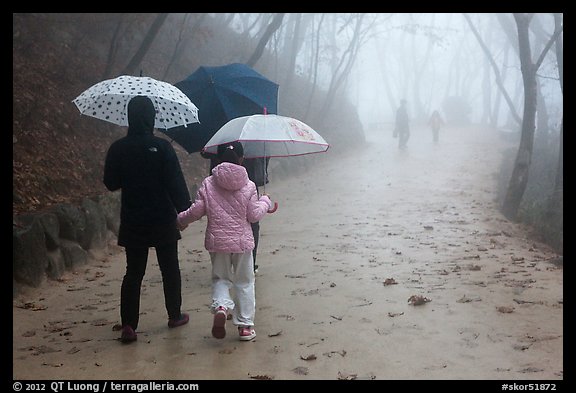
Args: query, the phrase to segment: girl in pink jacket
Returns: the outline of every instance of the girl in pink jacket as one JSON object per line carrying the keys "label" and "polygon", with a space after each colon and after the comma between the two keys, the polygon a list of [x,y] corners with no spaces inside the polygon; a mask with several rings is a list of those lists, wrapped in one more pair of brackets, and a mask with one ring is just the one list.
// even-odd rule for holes
{"label": "girl in pink jacket", "polygon": [[[255,308],[255,280],[252,251],[255,245],[251,224],[262,219],[269,209],[274,207],[268,195],[258,196],[255,183],[249,180],[246,170],[241,164],[243,159],[243,146],[239,141],[218,146],[218,158],[221,163],[212,169],[212,175],[204,179],[197,193],[195,201],[190,208],[178,215],[179,226],[182,230],[190,223],[207,215],[207,227],[205,235],[205,247],[210,254],[212,265],[212,303],[210,307],[214,315],[212,333],[215,338],[222,339],[226,334],[225,325],[229,312],[232,316],[232,323],[238,327],[240,340],[247,341],[254,339],[256,335],[254,328]],[[230,290],[234,286],[236,303],[230,295]]]}

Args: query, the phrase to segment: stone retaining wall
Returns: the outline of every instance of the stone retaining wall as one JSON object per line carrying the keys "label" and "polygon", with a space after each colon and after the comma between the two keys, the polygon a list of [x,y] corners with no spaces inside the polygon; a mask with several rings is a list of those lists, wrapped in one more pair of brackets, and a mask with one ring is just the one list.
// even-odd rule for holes
{"label": "stone retaining wall", "polygon": [[70,204],[61,204],[43,212],[22,215],[13,217],[13,298],[19,293],[23,286],[34,287],[39,287],[48,279],[58,279],[67,271],[72,271],[79,266],[87,264],[91,256],[91,251],[99,251],[106,250],[110,241],[117,238],[120,219],[120,191],[92,198],[84,198],[79,206]]}

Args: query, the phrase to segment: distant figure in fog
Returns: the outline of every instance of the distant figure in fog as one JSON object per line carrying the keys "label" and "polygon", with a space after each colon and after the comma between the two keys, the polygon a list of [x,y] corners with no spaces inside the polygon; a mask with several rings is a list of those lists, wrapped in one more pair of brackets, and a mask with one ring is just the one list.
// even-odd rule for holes
{"label": "distant figure in fog", "polygon": [[436,144],[439,140],[439,131],[441,127],[445,124],[438,110],[434,110],[434,111],[431,116],[428,123],[432,130],[433,134],[433,140]]}
{"label": "distant figure in fog", "polygon": [[398,136],[399,142],[399,148],[404,149],[410,136],[409,121],[407,110],[407,101],[402,98],[400,106],[397,110],[396,115],[396,119],[394,133],[394,137]]}

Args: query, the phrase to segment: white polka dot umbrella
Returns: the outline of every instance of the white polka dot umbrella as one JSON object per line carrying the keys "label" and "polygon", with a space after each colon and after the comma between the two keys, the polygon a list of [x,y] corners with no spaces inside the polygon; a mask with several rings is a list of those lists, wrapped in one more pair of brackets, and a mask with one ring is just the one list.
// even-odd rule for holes
{"label": "white polka dot umbrella", "polygon": [[139,95],[148,96],[154,104],[156,112],[155,128],[167,129],[178,126],[198,122],[198,109],[182,91],[174,85],[147,77],[139,77],[123,75],[116,78],[102,81],[89,88],[71,102],[74,102],[81,113],[122,126],[128,126],[127,105],[131,98]]}

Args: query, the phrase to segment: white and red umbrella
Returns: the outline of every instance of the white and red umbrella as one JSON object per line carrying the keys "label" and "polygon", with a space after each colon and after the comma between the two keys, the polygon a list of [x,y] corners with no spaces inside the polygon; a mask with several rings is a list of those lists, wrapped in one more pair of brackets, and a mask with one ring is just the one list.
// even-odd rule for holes
{"label": "white and red umbrella", "polygon": [[259,114],[234,118],[221,127],[206,144],[203,151],[216,154],[218,145],[240,140],[244,148],[244,157],[248,158],[297,156],[328,151],[329,145],[315,130],[301,121],[294,118],[272,114]]}
{"label": "white and red umbrella", "polygon": [[[221,127],[206,144],[203,151],[208,153],[217,154],[218,146],[224,144],[236,141],[242,143],[244,150],[244,158],[261,158],[299,156],[316,153],[326,152],[330,145],[311,127],[297,119],[273,114],[259,114],[234,118]],[[279,204],[274,201],[274,206],[268,213],[275,212]]]}

